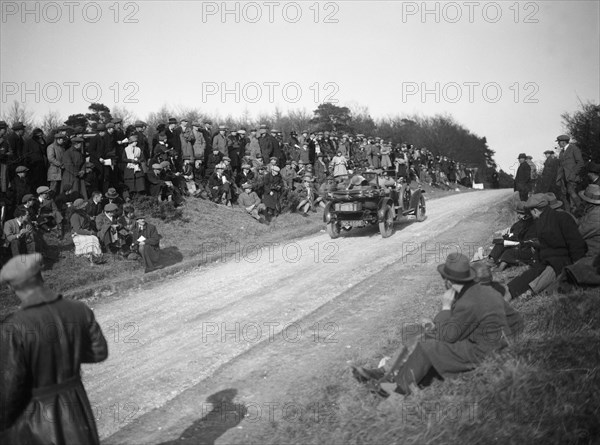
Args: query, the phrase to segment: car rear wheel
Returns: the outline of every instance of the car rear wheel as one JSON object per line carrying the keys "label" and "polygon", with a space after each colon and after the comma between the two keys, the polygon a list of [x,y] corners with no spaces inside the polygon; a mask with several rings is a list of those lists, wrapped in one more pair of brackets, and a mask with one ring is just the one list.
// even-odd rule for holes
{"label": "car rear wheel", "polygon": [[423,196],[421,196],[417,205],[416,211],[415,212],[416,216],[416,220],[420,222],[424,221],[426,218],[426,207],[425,200]]}
{"label": "car rear wheel", "polygon": [[335,239],[339,237],[340,236],[341,226],[339,222],[331,222],[327,224],[326,229],[331,239]]}
{"label": "car rear wheel", "polygon": [[379,228],[382,238],[386,238],[392,235],[393,230],[394,216],[394,212],[392,208],[387,204],[383,213],[383,220],[379,222]]}

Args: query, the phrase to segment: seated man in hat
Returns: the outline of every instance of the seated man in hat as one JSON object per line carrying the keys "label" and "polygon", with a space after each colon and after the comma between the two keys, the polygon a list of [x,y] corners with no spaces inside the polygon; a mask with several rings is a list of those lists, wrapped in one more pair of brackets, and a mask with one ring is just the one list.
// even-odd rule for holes
{"label": "seated man in hat", "polygon": [[153,164],[146,174],[146,176],[149,186],[149,194],[160,202],[165,200],[172,201],[173,185],[167,181],[161,179],[163,168],[161,164],[155,163],[157,164]]}
{"label": "seated man in hat", "polygon": [[14,210],[14,218],[7,221],[4,225],[4,235],[14,258],[19,254],[32,253],[36,252],[36,245],[33,227],[29,221],[29,215],[28,210],[20,207]]}
{"label": "seated man in hat", "polygon": [[292,165],[292,160],[287,160],[285,166],[281,170],[281,176],[286,187],[289,190],[293,189],[293,185],[295,178],[296,180],[297,175],[296,171]]}
{"label": "seated man in hat", "polygon": [[209,179],[208,186],[211,190],[213,202],[216,202],[231,207],[231,185],[228,178],[224,173],[225,168],[224,164],[220,163],[215,167],[215,171]]}
{"label": "seated man in hat", "polygon": [[501,238],[494,239],[494,246],[488,257],[490,265],[498,265],[498,270],[502,271],[509,266],[516,266],[521,264],[532,265],[537,256],[534,245],[534,241],[537,236],[536,220],[531,215],[524,207],[524,202],[520,200],[519,192],[514,192],[513,201],[513,206],[519,219],[510,227],[500,232]]}
{"label": "seated man in hat", "polygon": [[101,214],[104,208],[103,197],[102,193],[97,190],[91,193],[89,199],[86,204],[86,211],[94,221],[97,216]]}
{"label": "seated man in hat", "polygon": [[118,205],[111,203],[104,205],[104,212],[95,217],[95,225],[97,229],[97,235],[104,249],[116,254],[121,246],[119,242],[118,231],[120,229],[120,225],[117,220],[117,215]]}
{"label": "seated man in hat", "polygon": [[271,165],[271,173],[265,173],[263,184],[263,202],[266,207],[267,217],[267,221],[270,221],[274,217],[279,215],[280,209],[280,197],[283,190],[283,181],[279,174],[280,170],[277,165]]}
{"label": "seated man in hat", "polygon": [[212,152],[208,155],[206,164],[205,173],[206,177],[209,178],[211,177],[215,170],[216,165],[220,164],[224,156],[219,150],[218,148],[213,148]]}
{"label": "seated man in hat", "polygon": [[252,184],[249,182],[245,182],[247,183],[242,184],[243,191],[238,197],[238,204],[244,208],[246,212],[261,223],[265,222],[264,218],[259,214],[266,210],[265,205],[261,201],[257,194],[252,189]]}
{"label": "seated man in hat", "polygon": [[308,175],[303,178],[302,185],[299,192],[300,198],[300,202],[297,207],[296,211],[302,211],[304,216],[307,216],[309,211],[317,212],[316,208],[322,200],[317,191],[314,185],[314,178]]}
{"label": "seated man in hat", "polygon": [[[579,285],[592,285],[596,286],[600,285],[600,271],[598,267],[598,259],[600,255],[600,185],[595,184],[591,184],[584,190],[579,192],[580,197],[584,203],[584,213],[579,222],[578,229],[587,246],[587,251],[584,257],[578,260],[572,265],[566,266],[563,274],[560,280]],[[568,289],[569,286],[562,284],[563,291]]]}
{"label": "seated man in hat", "polygon": [[122,208],[125,203],[124,201],[119,195],[115,188],[111,187],[112,188],[108,188],[107,193],[106,191],[105,196],[106,200],[105,203],[111,203],[117,205],[120,213],[121,208]]}
{"label": "seated man in hat", "polygon": [[0,272],[0,283],[7,283],[21,302],[20,309],[9,317],[1,326],[2,372],[0,376],[0,430],[4,444],[98,444],[99,440],[93,412],[81,379],[81,363],[99,363],[108,357],[107,344],[100,327],[94,318],[94,312],[81,302],[63,298],[45,285],[42,275],[43,258],[40,254],[18,255],[9,261]]}
{"label": "seated man in hat", "polygon": [[386,397],[394,392],[406,395],[411,393],[411,385],[418,385],[428,377],[439,375],[445,378],[474,369],[490,354],[507,346],[509,341],[516,338],[523,328],[523,321],[520,315],[505,301],[497,285],[476,282],[477,272],[470,266],[468,257],[458,253],[451,253],[443,264],[438,266],[438,271],[444,280],[447,291],[441,297],[442,308],[433,321],[424,323],[427,327],[416,325],[405,326],[402,335],[403,346],[387,369],[369,369],[353,367],[352,371],[355,378],[364,383],[381,396]]}
{"label": "seated man in hat", "polygon": [[131,233],[133,242],[130,251],[139,253],[145,266],[145,274],[155,270],[163,268],[164,266],[159,265],[160,251],[159,242],[160,244],[160,237],[155,226],[146,222],[146,217],[142,214],[135,215],[136,223]]}
{"label": "seated man in hat", "polygon": [[63,219],[62,215],[55,202],[50,196],[50,189],[46,186],[39,186],[36,191],[38,195],[38,199],[36,203],[37,209],[37,216],[36,223],[37,227],[45,231],[50,232],[52,228],[56,228],[61,237],[62,233],[60,232]]}
{"label": "seated man in hat", "polygon": [[539,262],[509,282],[508,286],[513,299],[523,295],[529,296],[540,292],[547,288],[562,272],[565,266],[572,264],[584,256],[587,248],[574,220],[567,212],[558,212],[549,207],[546,195],[542,194],[534,194],[525,202],[524,207],[530,211],[532,216],[536,221],[539,258]]}
{"label": "seated man in hat", "polygon": [[600,164],[594,163],[595,162],[590,162],[587,167],[587,174],[590,186],[591,185],[600,185]]}

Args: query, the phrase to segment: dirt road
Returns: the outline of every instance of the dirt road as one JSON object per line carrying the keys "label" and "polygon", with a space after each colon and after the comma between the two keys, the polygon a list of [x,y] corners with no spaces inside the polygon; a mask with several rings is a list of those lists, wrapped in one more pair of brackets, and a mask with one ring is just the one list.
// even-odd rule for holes
{"label": "dirt road", "polygon": [[[152,444],[177,439],[184,433],[204,428],[196,423],[224,399],[244,402],[246,419],[223,435],[232,425],[210,432],[219,443],[248,442],[252,430],[286,412],[281,410],[286,401],[293,402],[293,387],[310,378],[325,361],[352,359],[353,349],[362,346],[360,338],[377,336],[376,320],[401,299],[420,305],[418,296],[439,292],[441,283],[436,280],[434,264],[441,262],[449,252],[459,250],[471,256],[486,228],[484,223],[472,228],[467,220],[473,212],[484,210],[511,194],[506,189],[450,196],[430,202],[426,222],[398,223],[393,237],[382,239],[375,228],[349,231],[343,238],[333,241],[324,233],[260,250],[253,246],[240,246],[237,251],[223,252],[222,261],[146,290],[94,304],[93,308],[109,342],[109,359],[104,363],[84,367],[84,382],[96,413],[99,431],[104,443]],[[446,233],[460,223],[463,235],[459,239]],[[379,283],[398,291],[381,293],[378,288]],[[219,246],[209,245],[207,251],[220,250]],[[419,313],[436,308],[421,307]]]}

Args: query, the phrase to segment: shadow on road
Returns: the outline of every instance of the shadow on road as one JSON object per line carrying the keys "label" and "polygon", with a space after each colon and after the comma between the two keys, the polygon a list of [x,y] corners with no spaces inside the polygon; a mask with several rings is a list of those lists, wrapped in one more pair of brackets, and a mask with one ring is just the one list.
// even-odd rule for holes
{"label": "shadow on road", "polygon": [[[237,389],[226,389],[213,394],[207,398],[206,403],[200,404],[199,408],[200,414],[207,414],[192,423],[177,439],[159,444],[160,445],[177,445],[181,444],[194,445],[210,445],[214,444],[216,440],[228,430],[238,425],[243,419],[247,412],[247,408],[242,404],[237,404],[232,401],[237,394]],[[213,406],[211,410],[206,412],[209,406]]]}

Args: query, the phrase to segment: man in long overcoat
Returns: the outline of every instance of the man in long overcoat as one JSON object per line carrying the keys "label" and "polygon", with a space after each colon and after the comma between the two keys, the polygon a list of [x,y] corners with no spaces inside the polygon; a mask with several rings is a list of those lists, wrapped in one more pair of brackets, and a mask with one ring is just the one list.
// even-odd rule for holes
{"label": "man in long overcoat", "polygon": [[521,201],[527,201],[529,194],[531,190],[531,169],[529,165],[526,161],[526,153],[521,153],[518,158],[519,166],[516,173],[514,183],[514,191],[518,191]]}
{"label": "man in long overcoat", "polygon": [[557,184],[557,179],[559,166],[559,162],[555,155],[553,150],[546,150],[544,153],[546,157],[541,175],[537,182],[536,193],[548,193],[550,192],[555,194],[555,196],[560,196],[560,188]]}
{"label": "man in long overcoat", "polygon": [[0,442],[4,444],[100,444],[93,413],[81,379],[80,368],[82,363],[96,363],[105,360],[108,354],[107,343],[92,311],[84,303],[65,299],[45,286],[41,273],[43,258],[38,253],[14,257],[0,271],[0,282],[7,282],[21,301],[21,308],[1,324],[1,361],[3,369],[0,375]]}
{"label": "man in long overcoat", "polygon": [[567,135],[559,135],[556,140],[561,149],[559,156],[559,166],[557,180],[561,188],[563,201],[567,211],[575,210],[581,205],[581,201],[578,195],[576,188],[581,179],[580,176],[585,164],[579,149],[575,144],[569,143],[570,139]]}
{"label": "man in long overcoat", "polygon": [[394,391],[401,394],[410,394],[410,385],[419,384],[426,376],[434,371],[442,377],[450,377],[473,369],[491,353],[508,345],[510,340],[516,337],[524,327],[522,317],[505,301],[501,292],[502,288],[496,283],[476,283],[477,272],[470,266],[468,257],[458,253],[453,253],[447,256],[445,264],[438,265],[438,271],[445,281],[447,290],[442,297],[442,308],[433,321],[433,329],[422,330],[419,325],[412,325],[403,331],[403,347],[387,373],[377,370],[354,368],[353,372],[356,378],[362,381],[379,380],[382,384],[380,394],[385,396]]}
{"label": "man in long overcoat", "polygon": [[271,174],[267,173],[264,178],[263,187],[263,202],[267,211],[267,219],[269,222],[271,218],[278,215],[280,210],[279,198],[284,186],[283,181],[280,175],[280,170],[278,166],[275,165],[271,167]]}

